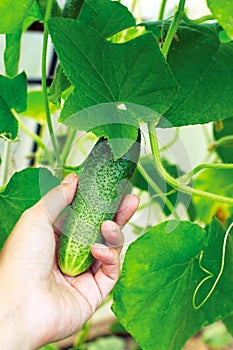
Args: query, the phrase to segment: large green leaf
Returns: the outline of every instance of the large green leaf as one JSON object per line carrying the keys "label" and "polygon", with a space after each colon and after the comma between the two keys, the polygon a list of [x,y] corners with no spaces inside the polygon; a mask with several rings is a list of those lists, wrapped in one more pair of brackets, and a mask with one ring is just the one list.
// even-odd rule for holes
{"label": "large green leaf", "polygon": [[[128,124],[130,129],[136,130],[139,121],[155,120],[169,108],[176,98],[177,84],[170,71],[168,66],[163,57],[154,36],[149,33],[123,44],[114,44],[106,40],[94,29],[71,19],[51,19],[48,24],[51,36],[56,50],[64,70],[68,78],[75,87],[74,91],[67,100],[63,109],[60,120],[66,124],[82,130],[105,129],[105,136],[112,137],[106,133],[113,128],[108,128],[108,124],[115,124],[114,134],[123,139],[125,138],[125,132]],[[119,129],[117,125],[122,124],[122,118],[126,126]],[[106,113],[109,108],[114,111],[111,113]],[[128,142],[125,148],[122,154],[127,150]],[[141,106],[145,106],[143,112]],[[97,107],[87,109],[96,105]],[[101,115],[101,119],[97,118]]]}
{"label": "large green leaf", "polygon": [[[232,181],[233,175],[233,169],[206,169],[200,173],[193,183],[194,187],[200,190],[210,192],[221,195],[227,196],[233,198],[233,185]],[[215,201],[211,201],[204,198],[194,197],[193,200],[196,210],[196,217],[203,222],[208,223],[210,222],[213,215],[215,215],[223,222],[229,217],[232,212],[232,206],[221,203]]]}
{"label": "large green leaf", "polygon": [[218,220],[214,220],[209,228],[208,233],[198,225],[188,222],[181,222],[173,221],[165,222],[153,228],[130,245],[127,251],[121,276],[114,290],[114,300],[113,309],[116,315],[125,328],[132,334],[144,350],[179,350],[191,336],[204,326],[231,314],[233,310],[232,299],[233,286],[232,282],[233,264],[233,237],[229,236],[228,240],[224,271],[211,296],[199,309],[194,309],[192,301],[194,292],[198,285],[207,275],[200,266],[199,255],[203,252],[201,264],[205,269],[211,271],[214,276],[203,283],[196,296],[195,302],[199,305],[207,295],[212,287],[220,269],[222,258],[222,246],[225,232]]}
{"label": "large green leaf", "polygon": [[0,32],[1,34],[6,33],[11,33],[15,31],[18,27],[20,27],[25,17],[30,10],[35,0],[20,0],[22,1],[14,0],[1,0],[0,5],[1,20],[0,23]]}
{"label": "large green leaf", "polygon": [[19,218],[24,211],[33,205],[49,190],[57,185],[58,181],[47,169],[43,168],[28,168],[14,174],[7,185],[0,193],[0,213],[1,211],[0,224],[1,229],[0,238],[0,250],[11,231]]}
{"label": "large green leaf", "polygon": [[[172,71],[180,86],[178,97],[176,101],[165,115],[165,119],[162,120],[161,126],[178,126],[203,123],[229,118],[233,115],[232,93],[233,87],[233,72],[232,68],[233,52],[233,42],[224,43],[220,43],[217,31],[214,26],[191,26],[182,24],[177,31],[177,35],[172,44],[168,56],[168,62]],[[153,31],[158,38],[158,30],[162,30],[161,25],[158,23],[153,25],[148,25],[147,28]],[[167,118],[169,123],[165,122]]]}
{"label": "large green leaf", "polygon": [[[81,22],[94,28],[102,35],[106,38],[112,36],[111,35],[131,26],[135,26],[135,20],[131,13],[129,12],[127,8],[118,2],[115,2],[107,0],[101,0],[97,1],[93,0],[86,0],[83,5],[83,0],[71,0],[67,1],[63,12],[63,16],[69,18],[77,19]],[[56,73],[55,78],[50,89],[50,101],[56,104],[60,103],[62,92],[70,86],[70,83],[59,64]]]}
{"label": "large green leaf", "polygon": [[225,30],[228,36],[232,39],[233,39],[233,19],[232,15],[233,11],[233,2],[230,0],[231,1],[213,0],[207,0],[207,4],[216,19]]}
{"label": "large green leaf", "polygon": [[19,113],[26,109],[27,91],[27,80],[24,72],[12,78],[10,78],[0,75],[0,136],[3,136],[12,140],[16,138],[18,131],[18,123],[13,114],[11,110],[13,109]]}

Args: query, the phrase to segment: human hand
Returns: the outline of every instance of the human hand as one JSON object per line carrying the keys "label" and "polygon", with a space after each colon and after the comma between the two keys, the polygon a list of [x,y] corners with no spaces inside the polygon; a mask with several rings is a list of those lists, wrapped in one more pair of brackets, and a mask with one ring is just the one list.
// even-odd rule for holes
{"label": "human hand", "polygon": [[87,321],[113,288],[119,276],[120,265],[119,256],[123,242],[123,236],[120,230],[135,212],[139,202],[138,196],[127,195],[123,200],[115,218],[115,222],[107,221],[102,224],[102,232],[107,245],[94,245],[91,249],[93,255],[97,260],[94,264],[92,269],[76,277],[69,277],[62,274],[57,265],[56,252],[57,240],[59,233],[55,220],[63,209],[72,202],[76,189],[78,180],[76,174],[70,174],[61,185],[51,190],[37,203],[23,213],[6,242],[0,254],[0,348],[7,350],[21,349],[28,350],[36,349],[43,345],[66,337],[76,332]]}

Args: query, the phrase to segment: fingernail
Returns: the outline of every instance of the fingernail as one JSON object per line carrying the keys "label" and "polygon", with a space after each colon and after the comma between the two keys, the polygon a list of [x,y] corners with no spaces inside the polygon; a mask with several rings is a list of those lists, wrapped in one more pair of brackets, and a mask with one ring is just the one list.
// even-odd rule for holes
{"label": "fingernail", "polygon": [[92,248],[100,250],[105,250],[106,251],[110,249],[106,246],[106,245],[98,243],[94,243],[92,246]]}
{"label": "fingernail", "polygon": [[67,175],[62,182],[62,184],[69,184],[74,181],[74,179],[78,176],[74,173],[71,173]]}
{"label": "fingernail", "polygon": [[104,224],[104,229],[106,230],[107,229],[116,230],[117,228],[115,223],[111,221],[105,221]]}

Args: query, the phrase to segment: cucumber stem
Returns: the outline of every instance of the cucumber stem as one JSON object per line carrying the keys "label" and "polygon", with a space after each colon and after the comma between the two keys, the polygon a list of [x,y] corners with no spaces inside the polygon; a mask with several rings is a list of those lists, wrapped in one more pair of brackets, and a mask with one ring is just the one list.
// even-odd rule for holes
{"label": "cucumber stem", "polygon": [[173,215],[176,220],[180,220],[180,218],[178,214],[173,205],[167,196],[165,192],[164,194],[159,187],[148,174],[145,169],[144,169],[140,163],[138,163],[137,167],[140,173],[148,183],[161,198],[163,199],[164,203],[168,208]]}
{"label": "cucumber stem", "polygon": [[162,0],[159,11],[158,20],[163,20],[164,16],[165,9],[167,1],[168,0]]}
{"label": "cucumber stem", "polygon": [[4,149],[3,157],[2,162],[1,169],[2,167],[2,173],[0,186],[2,186],[8,181],[9,171],[9,167],[11,155],[11,141],[6,140],[5,142]]}
{"label": "cucumber stem", "polygon": [[185,23],[192,25],[197,25],[207,21],[213,20],[215,19],[213,15],[206,15],[196,19],[190,19],[184,12],[182,20],[183,19]]}
{"label": "cucumber stem", "polygon": [[211,193],[209,192],[203,191],[193,188],[190,187],[180,181],[180,179],[176,179],[169,174],[166,170],[163,165],[160,157],[158,144],[156,134],[154,123],[149,122],[148,125],[149,134],[152,153],[156,166],[156,168],[161,177],[169,184],[175,189],[182,192],[190,195],[194,195],[199,197],[208,199],[226,204],[233,205],[233,198],[228,197]]}
{"label": "cucumber stem", "polygon": [[47,21],[49,20],[52,9],[53,4],[53,0],[48,0],[47,3],[45,15],[44,20],[44,34],[43,38],[42,59],[42,86],[44,101],[45,111],[47,123],[51,140],[55,156],[58,166],[59,169],[61,165],[61,160],[59,154],[57,143],[54,134],[51,118],[49,106],[46,77],[46,61],[47,57],[48,35],[48,28]]}

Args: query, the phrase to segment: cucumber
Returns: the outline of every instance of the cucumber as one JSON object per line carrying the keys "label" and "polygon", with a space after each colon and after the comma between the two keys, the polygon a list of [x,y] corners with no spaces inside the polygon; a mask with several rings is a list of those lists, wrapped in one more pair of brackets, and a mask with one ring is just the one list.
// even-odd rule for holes
{"label": "cucumber", "polygon": [[75,276],[87,270],[94,261],[90,248],[95,242],[102,243],[103,239],[99,228],[104,220],[113,220],[123,196],[131,189],[130,179],[138,162],[140,151],[140,129],[137,140],[130,148],[123,157],[115,160],[113,153],[106,139],[102,138],[96,143],[86,160],[79,182],[78,188],[64,223],[59,241],[58,254],[58,265],[63,273],[70,276]]}

